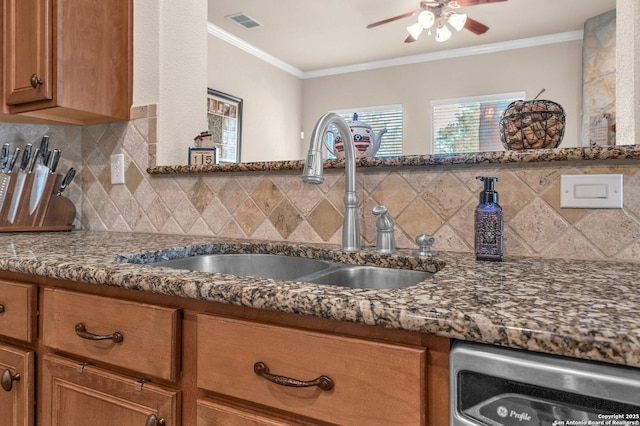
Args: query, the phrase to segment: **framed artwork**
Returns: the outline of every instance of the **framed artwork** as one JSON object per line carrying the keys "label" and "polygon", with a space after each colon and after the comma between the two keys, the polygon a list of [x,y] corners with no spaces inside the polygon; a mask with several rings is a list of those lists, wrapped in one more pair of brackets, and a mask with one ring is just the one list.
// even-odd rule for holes
{"label": "framed artwork", "polygon": [[189,152],[188,165],[213,165],[218,164],[217,155],[217,147],[205,148],[199,148],[189,147]]}
{"label": "framed artwork", "polygon": [[209,88],[207,89],[207,116],[208,130],[211,134],[213,146],[216,148],[217,160],[220,163],[229,163],[240,162],[241,146],[242,109],[243,99]]}

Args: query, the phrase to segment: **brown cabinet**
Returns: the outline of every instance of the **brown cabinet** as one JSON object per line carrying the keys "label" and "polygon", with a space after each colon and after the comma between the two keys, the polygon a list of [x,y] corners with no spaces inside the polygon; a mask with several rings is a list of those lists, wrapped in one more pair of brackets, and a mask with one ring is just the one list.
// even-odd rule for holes
{"label": "brown cabinet", "polygon": [[0,372],[12,386],[10,393],[0,388],[0,413],[11,412],[10,422],[0,417],[0,425],[102,426],[177,425],[213,426],[217,425],[264,426],[334,424],[360,425],[448,425],[448,366],[449,340],[442,337],[216,303],[97,285],[92,285],[0,271],[0,304],[6,307],[0,315]]}
{"label": "brown cabinet", "polygon": [[34,370],[34,352],[0,344],[0,378],[1,382],[0,393],[0,424],[7,426],[33,426],[35,413],[34,408],[35,383]]}
{"label": "brown cabinet", "polygon": [[44,290],[43,305],[43,342],[46,347],[59,351],[76,355],[86,360],[97,361],[139,373],[146,377],[158,378],[174,382],[178,376],[179,350],[179,309],[61,290],[48,288]]}
{"label": "brown cabinet", "polygon": [[73,124],[88,124],[128,119],[132,100],[132,49],[132,0],[101,1],[89,0],[2,0],[4,5],[2,18],[3,68],[3,109],[23,117]]}
{"label": "brown cabinet", "polygon": [[425,423],[426,348],[372,341],[214,316],[198,315],[197,383],[200,388],[322,421],[336,424],[363,425],[420,425]]}
{"label": "brown cabinet", "polygon": [[45,355],[43,360],[42,383],[42,417],[44,424],[55,426],[112,426],[161,425],[172,426],[179,425],[180,407],[180,393],[156,385],[113,373],[97,367],[76,362],[54,355]]}

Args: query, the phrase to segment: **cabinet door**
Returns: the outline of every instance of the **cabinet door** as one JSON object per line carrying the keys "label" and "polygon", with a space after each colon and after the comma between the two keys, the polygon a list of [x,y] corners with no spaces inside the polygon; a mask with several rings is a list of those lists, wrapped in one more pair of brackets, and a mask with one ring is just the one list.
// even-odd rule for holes
{"label": "cabinet door", "polygon": [[84,365],[55,355],[45,355],[43,359],[41,419],[41,423],[52,426],[125,426],[162,425],[170,426],[179,424],[180,393],[149,383],[145,383],[89,365]]}
{"label": "cabinet door", "polygon": [[0,345],[0,375],[2,382],[0,389],[0,424],[7,426],[34,426],[34,353],[7,346]]}
{"label": "cabinet door", "polygon": [[51,99],[53,85],[51,63],[52,56],[51,47],[51,0],[5,0],[4,32],[5,44],[5,59],[6,103],[10,105],[40,100]]}

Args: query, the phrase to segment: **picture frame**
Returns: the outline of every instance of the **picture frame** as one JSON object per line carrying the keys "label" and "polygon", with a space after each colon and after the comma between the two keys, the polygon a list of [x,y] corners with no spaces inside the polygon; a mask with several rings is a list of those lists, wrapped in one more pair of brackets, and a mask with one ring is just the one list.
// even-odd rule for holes
{"label": "picture frame", "polygon": [[213,165],[218,164],[217,151],[217,147],[205,148],[193,147],[189,147],[188,161],[188,165]]}
{"label": "picture frame", "polygon": [[236,163],[241,161],[241,138],[242,122],[243,100],[234,96],[208,87],[207,92],[207,129],[211,134],[213,147],[217,149],[216,154],[218,163]]}

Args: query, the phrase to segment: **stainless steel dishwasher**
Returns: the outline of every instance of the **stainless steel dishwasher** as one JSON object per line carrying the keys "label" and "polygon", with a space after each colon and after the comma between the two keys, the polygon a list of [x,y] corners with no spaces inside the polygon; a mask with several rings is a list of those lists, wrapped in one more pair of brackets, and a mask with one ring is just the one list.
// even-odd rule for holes
{"label": "stainless steel dishwasher", "polygon": [[551,425],[555,426],[574,425],[640,425],[640,369],[587,361],[487,345],[455,341],[450,356],[450,378],[451,424],[468,426],[481,425],[500,426]]}

